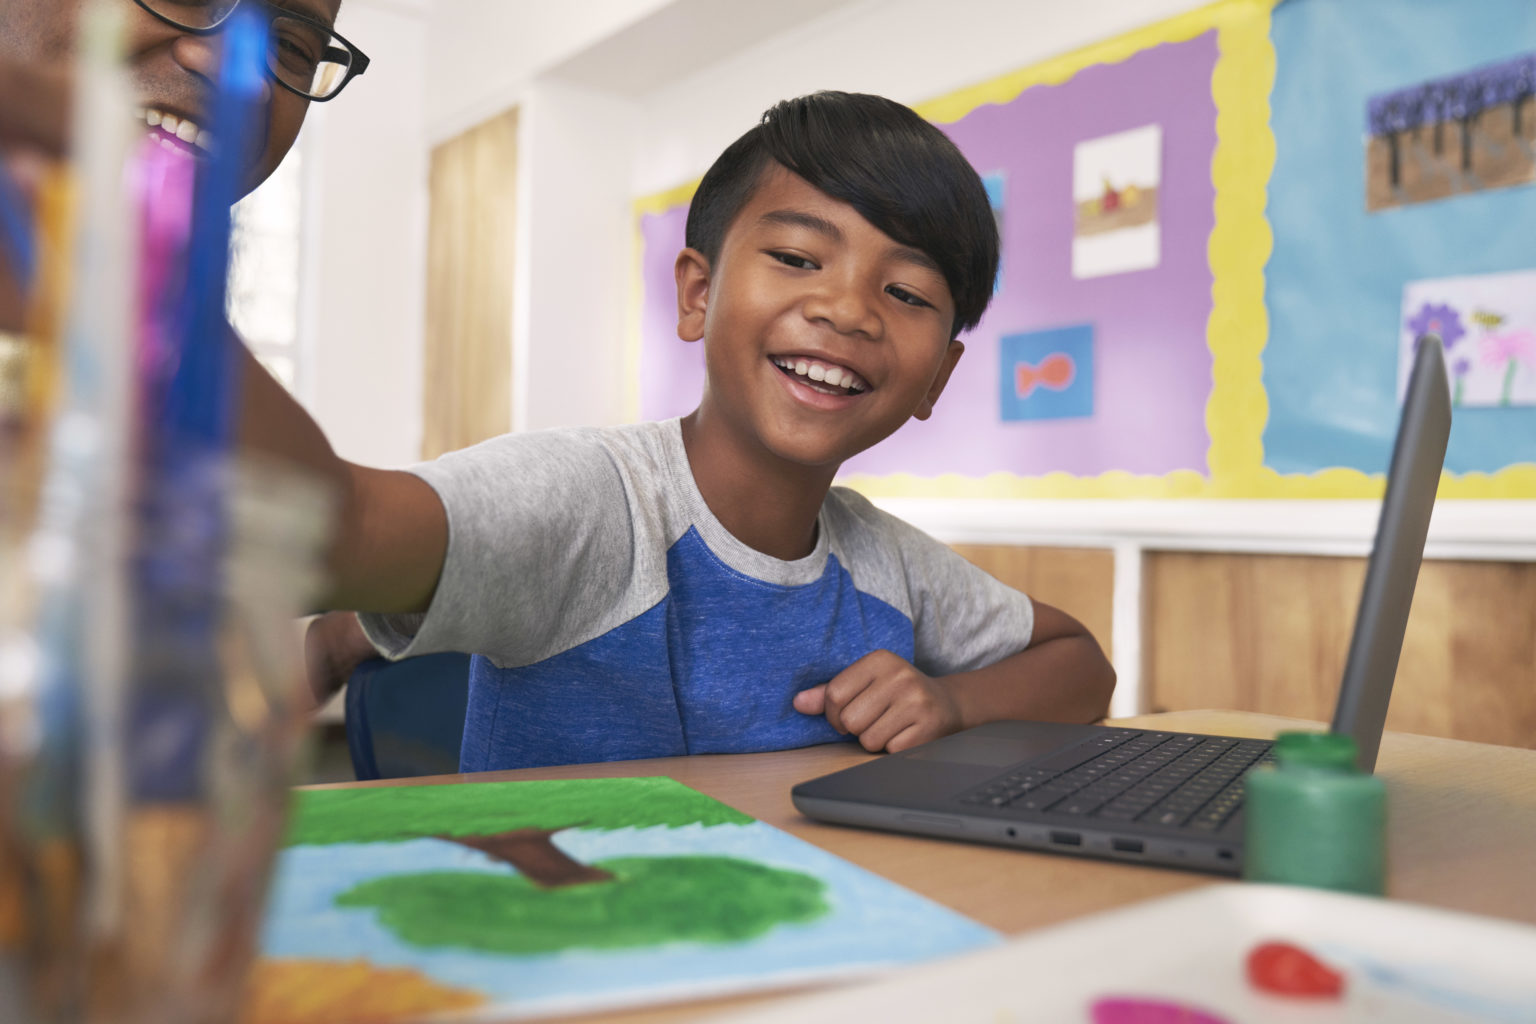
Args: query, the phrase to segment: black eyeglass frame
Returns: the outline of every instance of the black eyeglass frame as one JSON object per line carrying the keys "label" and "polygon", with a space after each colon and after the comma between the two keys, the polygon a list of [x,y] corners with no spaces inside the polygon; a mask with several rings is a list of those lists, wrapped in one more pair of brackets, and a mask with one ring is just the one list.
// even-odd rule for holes
{"label": "black eyeglass frame", "polygon": [[[352,79],[364,73],[371,62],[366,54],[330,26],[311,17],[276,6],[263,0],[254,0],[260,7],[264,8],[270,19],[282,18],[294,20],[320,30],[344,44],[353,57],[340,84],[329,95],[321,97],[300,90],[284,81],[271,67],[267,67],[268,76],[281,87],[312,102],[328,102],[338,97]],[[186,25],[152,8],[146,0],[132,0],[136,5],[161,22],[182,31],[199,36],[210,36],[222,31],[223,25],[243,0],[235,0],[228,12],[212,25],[204,27]]]}

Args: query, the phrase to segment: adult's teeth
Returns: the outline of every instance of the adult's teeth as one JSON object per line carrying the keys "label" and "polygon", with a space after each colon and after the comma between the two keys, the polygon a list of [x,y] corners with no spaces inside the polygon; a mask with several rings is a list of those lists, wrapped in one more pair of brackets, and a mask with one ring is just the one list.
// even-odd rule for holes
{"label": "adult's teeth", "polygon": [[160,111],[151,109],[145,112],[144,117],[148,125],[152,127],[160,126],[163,119],[163,115]]}
{"label": "adult's teeth", "polygon": [[180,120],[177,116],[170,114],[163,114],[160,126],[167,132],[173,135],[177,135],[179,128]]}
{"label": "adult's teeth", "polygon": [[187,120],[182,120],[175,132],[178,138],[187,143],[194,143],[198,137],[199,129],[197,125]]}
{"label": "adult's teeth", "polygon": [[831,367],[825,371],[823,378],[826,384],[836,387],[841,385],[843,377],[843,371],[837,367]]}
{"label": "adult's teeth", "polygon": [[803,360],[799,360],[794,366],[795,372],[799,375],[806,376],[810,368],[810,364]]}
{"label": "adult's teeth", "polygon": [[196,146],[206,151],[211,151],[214,146],[214,140],[212,134],[205,129],[198,131],[195,141]]}
{"label": "adult's teeth", "polygon": [[826,370],[818,364],[810,366],[807,372],[807,376],[814,381],[823,381],[826,376]]}

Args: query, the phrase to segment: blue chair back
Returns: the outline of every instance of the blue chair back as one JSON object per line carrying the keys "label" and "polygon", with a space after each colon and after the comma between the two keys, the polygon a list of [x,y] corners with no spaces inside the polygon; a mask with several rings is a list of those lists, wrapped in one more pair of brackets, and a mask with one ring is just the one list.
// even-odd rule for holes
{"label": "blue chair back", "polygon": [[439,653],[390,662],[374,658],[360,663],[348,679],[345,697],[345,727],[354,771],[359,781],[457,773],[468,697],[469,654]]}

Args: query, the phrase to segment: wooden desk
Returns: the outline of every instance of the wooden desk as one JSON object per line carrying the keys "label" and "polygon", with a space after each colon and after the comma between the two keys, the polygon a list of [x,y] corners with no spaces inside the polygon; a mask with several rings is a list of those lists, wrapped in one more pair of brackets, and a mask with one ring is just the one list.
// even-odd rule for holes
{"label": "wooden desk", "polygon": [[[761,754],[701,756],[574,766],[410,780],[422,784],[468,781],[643,776],[667,776],[1006,933],[1017,934],[1101,910],[1222,881],[1214,876],[1003,848],[850,829],[811,822],[792,807],[789,789],[800,781],[856,764],[871,757],[849,744]],[[1383,740],[1377,771],[1387,782],[1389,794],[1389,893],[1394,898],[1536,924],[1536,751],[1388,732]],[[1243,712],[1195,711],[1125,718],[1112,724],[1267,738],[1286,728],[1316,728],[1318,724]],[[645,1022],[680,1021],[773,997],[765,995],[563,1020]]]}

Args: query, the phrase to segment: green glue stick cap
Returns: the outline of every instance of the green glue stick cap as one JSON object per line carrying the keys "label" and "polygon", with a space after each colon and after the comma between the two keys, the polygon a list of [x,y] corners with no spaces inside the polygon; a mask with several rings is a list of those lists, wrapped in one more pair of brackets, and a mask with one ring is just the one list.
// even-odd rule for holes
{"label": "green glue stick cap", "polygon": [[1356,768],[1358,761],[1357,745],[1353,738],[1344,734],[1294,731],[1280,733],[1276,738],[1274,752],[1276,759],[1281,765],[1351,771]]}

